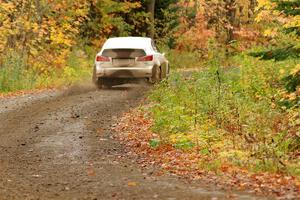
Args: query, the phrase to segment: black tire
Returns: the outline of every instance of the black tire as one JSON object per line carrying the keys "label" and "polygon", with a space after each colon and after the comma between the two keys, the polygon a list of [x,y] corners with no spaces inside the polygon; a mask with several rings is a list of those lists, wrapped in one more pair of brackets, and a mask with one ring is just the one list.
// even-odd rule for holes
{"label": "black tire", "polygon": [[97,83],[98,84],[96,84],[99,89],[110,89],[113,85],[113,79],[105,78],[100,78],[102,77],[98,78]]}
{"label": "black tire", "polygon": [[113,84],[113,80],[111,79],[99,77],[96,76],[96,69],[94,66],[92,80],[96,87],[99,89],[111,88]]}
{"label": "black tire", "polygon": [[155,66],[153,71],[152,76],[149,80],[149,82],[153,84],[157,83],[161,81],[162,77],[161,67],[157,66]]}
{"label": "black tire", "polygon": [[103,78],[103,84],[102,88],[107,89],[108,89],[112,88],[114,81],[113,79],[105,78]]}

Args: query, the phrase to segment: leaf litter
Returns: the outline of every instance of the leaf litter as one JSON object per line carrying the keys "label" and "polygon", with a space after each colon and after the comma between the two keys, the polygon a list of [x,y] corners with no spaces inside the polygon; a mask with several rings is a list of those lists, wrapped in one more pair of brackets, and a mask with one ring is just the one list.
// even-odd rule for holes
{"label": "leaf litter", "polygon": [[298,178],[293,176],[288,176],[283,174],[266,172],[261,173],[257,173],[247,170],[246,168],[233,166],[224,162],[218,171],[204,169],[200,167],[199,168],[201,159],[204,155],[198,152],[196,148],[189,150],[184,150],[176,148],[170,144],[155,144],[153,147],[153,141],[157,140],[157,135],[150,130],[153,123],[151,118],[146,118],[144,113],[138,109],[133,109],[123,115],[114,129],[117,135],[118,140],[125,146],[126,151],[129,156],[136,156],[138,164],[143,168],[147,168],[150,166],[160,169],[154,172],[154,174],[159,176],[167,173],[176,175],[191,180],[201,180],[218,186],[221,188],[231,189],[243,191],[248,191],[260,195],[272,196],[277,199],[300,199],[300,182]]}

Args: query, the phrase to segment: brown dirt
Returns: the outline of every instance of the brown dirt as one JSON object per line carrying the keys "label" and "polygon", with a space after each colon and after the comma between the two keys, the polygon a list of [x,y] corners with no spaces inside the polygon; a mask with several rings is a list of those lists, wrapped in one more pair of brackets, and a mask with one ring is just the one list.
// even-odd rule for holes
{"label": "brown dirt", "polygon": [[126,157],[123,148],[113,136],[112,130],[118,118],[121,114],[137,104],[149,87],[145,86],[121,87],[110,90],[96,90],[91,86],[77,86],[63,92],[59,91],[45,92],[34,95],[27,95],[19,97],[0,99],[0,200],[13,199],[119,199],[231,199],[266,199],[256,197],[249,194],[244,194],[216,189],[214,185],[197,182],[188,182],[173,176],[153,176],[154,169],[141,170],[134,159]]}

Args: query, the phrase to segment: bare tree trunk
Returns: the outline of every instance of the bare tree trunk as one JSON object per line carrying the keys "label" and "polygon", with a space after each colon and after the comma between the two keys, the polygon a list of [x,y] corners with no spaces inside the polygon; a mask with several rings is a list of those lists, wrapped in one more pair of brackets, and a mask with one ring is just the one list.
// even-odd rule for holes
{"label": "bare tree trunk", "polygon": [[248,12],[248,16],[249,20],[248,18],[249,21],[254,20],[252,19],[253,17],[255,12],[255,8],[257,4],[257,0],[250,0],[250,3]]}
{"label": "bare tree trunk", "polygon": [[155,0],[148,0],[147,3],[147,10],[149,14],[150,12],[150,20],[151,22],[148,34],[149,34],[149,37],[154,38],[155,32]]}
{"label": "bare tree trunk", "polygon": [[234,38],[233,31],[234,31],[234,27],[236,22],[236,4],[235,0],[228,0],[224,1],[227,3],[225,4],[226,10],[226,16],[228,21],[227,32],[227,43],[231,42]]}

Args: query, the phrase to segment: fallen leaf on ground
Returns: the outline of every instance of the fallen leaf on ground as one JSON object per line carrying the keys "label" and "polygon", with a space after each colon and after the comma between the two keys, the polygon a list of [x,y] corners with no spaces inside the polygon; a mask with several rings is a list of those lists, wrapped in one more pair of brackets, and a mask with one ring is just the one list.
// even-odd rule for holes
{"label": "fallen leaf on ground", "polygon": [[137,182],[130,182],[126,183],[129,184],[127,185],[132,187],[133,186],[137,186],[138,185]]}

